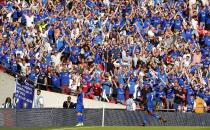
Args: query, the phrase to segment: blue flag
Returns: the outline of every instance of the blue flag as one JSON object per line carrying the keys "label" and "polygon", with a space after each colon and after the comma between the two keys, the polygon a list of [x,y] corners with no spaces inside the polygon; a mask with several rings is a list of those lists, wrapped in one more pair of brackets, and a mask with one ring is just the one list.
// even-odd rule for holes
{"label": "blue flag", "polygon": [[16,88],[15,92],[16,104],[16,108],[19,109],[25,108],[29,109],[32,108],[33,101],[34,95],[34,85],[31,84],[26,81],[21,82],[20,80],[16,80]]}

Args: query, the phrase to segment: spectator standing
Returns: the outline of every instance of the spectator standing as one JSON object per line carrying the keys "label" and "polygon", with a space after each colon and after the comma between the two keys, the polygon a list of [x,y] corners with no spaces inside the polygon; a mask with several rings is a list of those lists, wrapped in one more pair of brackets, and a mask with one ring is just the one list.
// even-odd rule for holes
{"label": "spectator standing", "polygon": [[177,87],[174,93],[175,94],[174,103],[174,108],[177,112],[178,109],[182,109],[183,105],[183,100],[185,97],[184,93],[183,92],[181,87]]}
{"label": "spectator standing", "polygon": [[102,84],[102,96],[103,100],[109,102],[109,99],[108,99],[110,95],[110,89],[112,85],[110,81],[109,82],[109,77],[107,76],[105,76],[104,82]]}
{"label": "spectator standing", "polygon": [[207,106],[206,103],[201,97],[197,96],[196,95],[195,104],[196,104],[195,107],[195,113],[203,113],[207,110]]}
{"label": "spectator standing", "polygon": [[202,97],[205,102],[206,102],[207,106],[209,106],[210,104],[210,95],[209,91],[206,90],[204,93],[204,95]]}
{"label": "spectator standing", "polygon": [[101,100],[102,88],[100,83],[94,83],[92,87],[93,94],[94,98],[94,100],[100,101]]}
{"label": "spectator standing", "polygon": [[167,96],[166,94],[167,98],[166,97],[167,100],[167,109],[173,109],[174,99],[174,95],[175,97],[174,93],[174,89],[172,84],[170,84],[169,86],[168,84],[167,92]]}
{"label": "spectator standing", "polygon": [[[6,69],[10,69],[10,72],[18,73],[29,78],[31,80],[39,83],[38,88],[45,90],[49,90],[45,85],[52,85],[52,72],[55,70],[60,79],[60,86],[59,84],[56,76],[56,85],[67,90],[67,86],[73,91],[79,86],[87,86],[82,90],[88,94],[95,81],[102,86],[103,90],[106,90],[104,95],[116,97],[117,91],[116,87],[122,85],[126,87],[125,96],[127,98],[129,94],[133,94],[134,98],[145,100],[148,84],[154,92],[158,92],[161,83],[167,91],[166,96],[168,103],[178,99],[175,95],[177,85],[182,87],[183,94],[187,90],[186,100],[185,97],[182,102],[184,106],[189,98],[191,93],[195,93],[203,89],[205,91],[209,89],[210,80],[208,76],[209,70],[209,56],[210,34],[209,29],[210,25],[209,12],[209,3],[207,0],[197,1],[171,1],[149,1],[129,0],[125,2],[121,1],[106,0],[100,1],[95,0],[81,1],[77,0],[64,2],[61,0],[27,0],[27,2],[18,0],[8,1],[5,0],[0,6],[0,61]],[[100,76],[107,72],[112,73],[112,77],[117,77],[116,85],[107,86],[103,84],[104,77]],[[33,68],[39,71],[34,72]],[[67,73],[63,70],[67,68]],[[68,95],[68,91],[63,92]],[[203,95],[203,99],[208,100]],[[72,77],[76,74],[76,78]],[[129,76],[131,80],[128,82]],[[137,89],[135,88],[141,86]]]}
{"label": "spectator standing", "polygon": [[122,84],[121,83],[117,89],[117,103],[123,104],[124,106],[125,102],[125,90]]}
{"label": "spectator standing", "polygon": [[76,108],[76,104],[72,102],[71,101],[71,97],[69,95],[67,98],[67,101],[64,101],[63,104],[63,108],[68,109],[75,109]]}
{"label": "spectator standing", "polygon": [[66,67],[64,67],[62,72],[60,73],[61,83],[62,93],[66,94],[70,94],[69,85],[70,81],[69,83],[70,79],[70,73],[68,72]]}
{"label": "spectator standing", "polygon": [[37,83],[38,89],[45,90],[47,90],[47,77],[45,73],[41,70],[41,71],[37,77]]}
{"label": "spectator standing", "polygon": [[35,101],[34,104],[34,108],[44,108],[44,98],[45,97],[41,96],[41,90],[38,89],[37,92],[37,96],[35,100],[33,101]]}
{"label": "spectator standing", "polygon": [[165,93],[164,88],[162,85],[157,93],[157,107],[160,109],[164,109],[165,108],[166,98],[166,94]]}
{"label": "spectator standing", "polygon": [[128,81],[128,86],[129,94],[131,94],[135,97],[133,98],[136,99],[136,94],[138,85],[137,82],[137,77],[133,75],[135,74],[131,73],[129,77],[127,83]]}
{"label": "spectator standing", "polygon": [[61,90],[61,85],[60,76],[55,70],[52,75],[52,82],[53,88],[52,88],[54,92],[59,92],[60,94]]}
{"label": "spectator standing", "polygon": [[3,103],[2,108],[13,108],[13,106],[12,101],[10,97],[7,97],[4,104]]}
{"label": "spectator standing", "polygon": [[126,104],[126,110],[129,111],[135,111],[136,109],[136,105],[133,99],[133,95],[131,93],[129,96],[129,99],[127,99]]}
{"label": "spectator standing", "polygon": [[196,104],[193,93],[191,96],[190,94],[190,98],[187,102],[187,112],[194,112],[195,110]]}

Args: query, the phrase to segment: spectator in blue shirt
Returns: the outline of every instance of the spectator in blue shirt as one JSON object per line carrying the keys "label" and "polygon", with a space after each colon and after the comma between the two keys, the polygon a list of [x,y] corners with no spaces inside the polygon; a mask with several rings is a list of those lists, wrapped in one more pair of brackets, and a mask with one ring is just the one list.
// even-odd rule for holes
{"label": "spectator in blue shirt", "polygon": [[110,89],[112,85],[111,82],[110,82],[108,77],[106,75],[104,82],[102,82],[102,93],[103,97],[102,95],[103,100],[109,102],[109,99],[108,99],[110,96]]}
{"label": "spectator in blue shirt", "polygon": [[204,94],[204,96],[202,97],[205,102],[206,102],[207,106],[209,106],[210,104],[210,96],[209,91],[205,91]]}
{"label": "spectator in blue shirt", "polygon": [[58,92],[62,91],[60,90],[61,86],[60,77],[55,71],[52,75],[52,80],[53,90],[57,91]]}
{"label": "spectator in blue shirt", "polygon": [[[208,90],[209,82],[208,74],[210,51],[209,47],[210,43],[210,35],[209,31],[210,19],[209,7],[197,4],[187,8],[188,2],[182,0],[174,1],[164,1],[156,0],[152,2],[155,6],[147,6],[147,1],[131,0],[119,2],[107,0],[101,1],[93,0],[66,2],[63,0],[59,1],[39,0],[36,4],[34,0],[26,3],[23,1],[5,1],[5,4],[0,5],[0,45],[0,61],[3,66],[11,72],[25,76],[30,80],[41,83],[40,88],[47,90],[46,85],[53,85],[59,88],[74,88],[79,85],[88,86],[83,88],[83,92],[90,93],[92,84],[96,82],[98,86],[102,86],[103,92],[103,96],[107,102],[110,95],[115,96],[120,100],[127,100],[129,94],[133,95],[133,97],[144,102],[148,91],[148,86],[153,87],[152,91],[158,94],[161,85],[163,85],[168,108],[171,108],[170,104],[174,104],[175,107],[184,105],[186,107],[190,94],[195,94],[203,89],[201,95],[204,95],[204,91]],[[111,74],[108,81],[103,76],[107,71]],[[112,85],[111,77],[116,77],[116,85]],[[162,90],[157,99],[160,101],[162,95]],[[51,75],[54,70],[58,73],[55,75]],[[77,78],[70,78],[73,74]],[[119,89],[121,85],[126,89]],[[182,87],[180,91],[175,89]],[[69,91],[63,92],[69,95]],[[201,50],[201,53],[194,53]],[[122,93],[125,93],[124,97]]]}
{"label": "spectator in blue shirt", "polygon": [[60,72],[61,84],[62,89],[62,93],[67,94],[69,94],[69,88],[70,78],[70,74],[67,70],[67,68],[63,68],[63,70],[64,71]]}
{"label": "spectator in blue shirt", "polygon": [[128,79],[127,83],[128,81],[128,85],[129,95],[133,95],[134,99],[136,99],[136,94],[138,85],[137,84],[137,77],[135,77],[133,73],[131,73],[129,78]]}
{"label": "spectator in blue shirt", "polygon": [[193,93],[191,96],[190,94],[190,98],[187,102],[187,112],[193,112],[195,108],[196,104]]}
{"label": "spectator in blue shirt", "polygon": [[122,84],[121,83],[117,89],[117,103],[123,104],[124,106],[125,100],[125,92],[124,88]]}
{"label": "spectator in blue shirt", "polygon": [[198,16],[199,18],[199,22],[201,26],[205,28],[206,18],[207,14],[206,13],[206,9],[204,5],[199,12]]}

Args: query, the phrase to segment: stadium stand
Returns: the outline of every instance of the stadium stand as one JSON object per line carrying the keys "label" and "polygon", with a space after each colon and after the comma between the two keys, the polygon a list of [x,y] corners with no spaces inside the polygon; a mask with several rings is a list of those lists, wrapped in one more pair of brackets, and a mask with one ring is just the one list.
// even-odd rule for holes
{"label": "stadium stand", "polygon": [[8,0],[0,0],[0,61],[5,70],[12,75],[18,75],[24,77],[33,82],[36,88],[48,91],[70,95],[74,95],[78,86],[83,86],[86,98],[102,101],[125,104],[130,94],[132,95],[140,109],[144,109],[144,104],[146,100],[146,95],[149,88],[156,92],[156,103],[158,109],[179,109],[183,110],[192,108],[192,102],[196,101],[196,97],[202,98],[205,102],[205,104],[210,105],[210,81],[209,77],[210,33],[210,21],[209,0],[153,0],[76,0],[16,0],[12,1]]}

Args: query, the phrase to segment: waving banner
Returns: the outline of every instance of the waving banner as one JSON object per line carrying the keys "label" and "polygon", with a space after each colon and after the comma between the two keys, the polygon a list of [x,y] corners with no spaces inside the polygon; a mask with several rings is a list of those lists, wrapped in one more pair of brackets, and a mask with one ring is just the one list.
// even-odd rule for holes
{"label": "waving banner", "polygon": [[15,91],[16,105],[15,105],[17,109],[26,108],[32,108],[33,101],[34,95],[34,86],[26,81],[16,80],[16,89]]}

